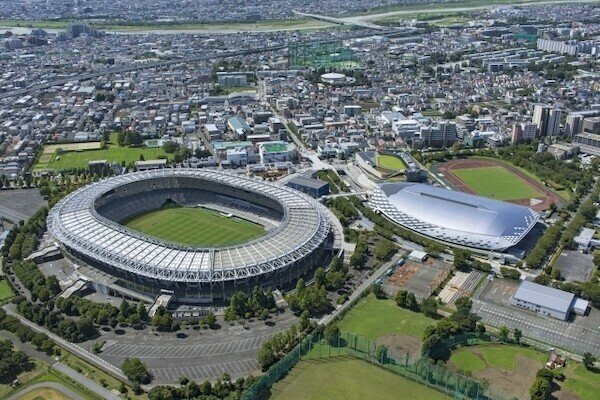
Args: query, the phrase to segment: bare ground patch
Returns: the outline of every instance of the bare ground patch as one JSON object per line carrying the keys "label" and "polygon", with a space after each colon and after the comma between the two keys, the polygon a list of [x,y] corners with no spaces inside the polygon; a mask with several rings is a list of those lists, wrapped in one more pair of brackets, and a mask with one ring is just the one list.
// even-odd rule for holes
{"label": "bare ground patch", "polygon": [[539,361],[528,358],[521,355],[517,355],[516,367],[512,370],[505,370],[494,367],[488,366],[485,370],[476,372],[472,375],[479,380],[486,379],[492,387],[503,392],[503,393],[523,399],[529,398],[529,389],[535,378],[536,373],[540,366]]}
{"label": "bare ground patch", "polygon": [[375,342],[379,345],[384,345],[388,347],[393,353],[400,354],[408,352],[411,356],[414,355],[420,355],[421,353],[422,341],[414,336],[398,334],[387,334],[379,337]]}

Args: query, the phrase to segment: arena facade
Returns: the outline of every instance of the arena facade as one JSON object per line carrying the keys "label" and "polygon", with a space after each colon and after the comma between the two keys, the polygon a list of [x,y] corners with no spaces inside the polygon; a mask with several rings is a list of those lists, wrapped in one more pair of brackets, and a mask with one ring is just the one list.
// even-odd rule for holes
{"label": "arena facade", "polygon": [[442,242],[478,250],[501,252],[519,243],[535,225],[539,218],[539,214],[528,207],[428,185],[415,183],[392,183],[380,185],[375,189],[369,203],[375,211],[380,212],[394,222],[415,232]]}
{"label": "arena facade", "polygon": [[[146,292],[157,294],[165,290],[173,291],[178,301],[186,303],[206,302],[227,298],[236,290],[250,291],[255,285],[278,286],[294,283],[297,278],[323,262],[323,256],[332,239],[331,225],[324,206],[308,196],[284,186],[228,172],[200,169],[162,169],[127,174],[102,180],[75,191],[55,205],[48,216],[48,229],[66,253],[95,268],[100,269]],[[234,246],[215,248],[199,248],[172,243],[146,235],[123,226],[119,222],[136,215],[159,208],[169,201],[183,206],[199,206],[253,221],[266,227],[266,235]]]}

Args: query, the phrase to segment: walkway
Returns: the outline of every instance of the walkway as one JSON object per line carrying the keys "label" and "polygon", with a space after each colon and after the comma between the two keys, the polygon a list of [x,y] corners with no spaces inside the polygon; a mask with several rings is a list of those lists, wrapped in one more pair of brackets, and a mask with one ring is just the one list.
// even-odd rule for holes
{"label": "walkway", "polygon": [[49,388],[53,389],[60,392],[69,398],[73,400],[84,400],[83,398],[69,389],[62,385],[56,382],[42,382],[30,386],[16,393],[7,399],[10,400],[16,400],[20,398],[24,395],[38,389]]}

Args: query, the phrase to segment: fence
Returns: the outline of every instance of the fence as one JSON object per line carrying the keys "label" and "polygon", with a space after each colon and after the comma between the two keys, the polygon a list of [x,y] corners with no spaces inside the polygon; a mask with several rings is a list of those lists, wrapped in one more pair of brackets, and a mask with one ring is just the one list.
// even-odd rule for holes
{"label": "fence", "polygon": [[[348,331],[328,341],[321,333],[307,336],[291,351],[282,359],[271,367],[264,375],[243,394],[242,400],[256,400],[279,380],[302,359],[315,359],[345,356],[353,357],[383,368],[413,381],[429,387],[457,400],[503,400],[512,397],[495,390],[485,383],[446,368],[442,363],[435,364],[429,358],[405,352],[398,352],[388,349],[379,349],[376,342]],[[454,344],[444,341],[439,348],[457,345],[462,339],[474,341],[474,338],[457,338]]]}

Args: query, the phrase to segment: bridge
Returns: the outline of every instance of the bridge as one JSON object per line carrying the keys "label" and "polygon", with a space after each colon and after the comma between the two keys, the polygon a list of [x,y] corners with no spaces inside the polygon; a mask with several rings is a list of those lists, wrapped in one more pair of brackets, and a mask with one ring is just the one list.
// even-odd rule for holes
{"label": "bridge", "polygon": [[334,194],[323,196],[319,199],[333,199],[341,197],[363,196],[371,196],[373,192],[369,191],[364,191],[362,192],[346,192]]}
{"label": "bridge", "polygon": [[388,28],[361,20],[349,20],[338,18],[322,15],[305,13],[293,10],[293,13],[299,16],[316,19],[322,21],[340,25],[349,25],[378,30],[384,30]]}

